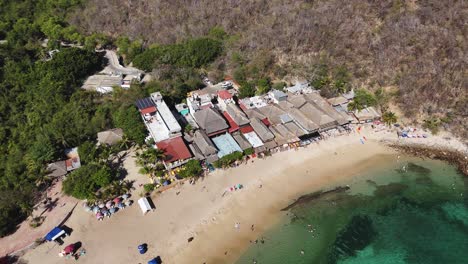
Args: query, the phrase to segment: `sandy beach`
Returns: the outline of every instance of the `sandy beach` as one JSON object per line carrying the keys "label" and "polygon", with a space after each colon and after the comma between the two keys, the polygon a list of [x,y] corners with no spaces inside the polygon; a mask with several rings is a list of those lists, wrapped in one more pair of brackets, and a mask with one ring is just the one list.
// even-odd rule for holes
{"label": "sandy beach", "polygon": [[[265,159],[256,159],[251,163],[226,170],[217,170],[193,185],[186,183],[159,194],[154,194],[152,198],[156,206],[156,210],[144,216],[136,204],[103,221],[97,221],[93,215],[84,211],[80,203],[66,224],[73,229],[72,235],[65,239],[65,244],[81,242],[87,253],[77,261],[83,263],[145,263],[153,257],[160,256],[164,263],[233,263],[250,244],[249,240],[254,240],[267,229],[280,219],[281,209],[291,203],[301,195],[316,190],[331,188],[351,179],[361,171],[373,166],[388,155],[398,155],[395,151],[382,144],[382,140],[397,140],[394,133],[384,131],[376,132],[366,129],[361,132],[328,139],[304,148],[277,153]],[[72,259],[66,260],[57,256],[62,247],[52,243],[46,243],[28,252],[21,258],[31,263],[59,263],[76,262]],[[428,139],[414,139],[411,143],[421,141],[425,144],[441,144],[442,137],[432,137]],[[129,177],[137,177],[133,162],[127,162],[125,166],[129,172]],[[142,243],[148,243],[149,249],[145,255],[140,255],[136,247]],[[226,189],[236,184],[245,185],[242,190],[224,193]],[[452,144],[454,148],[464,148],[463,143],[453,141],[443,144],[446,146]],[[133,191],[133,199],[138,199],[140,190]],[[359,140],[364,135],[367,140],[363,145]],[[191,237],[195,237],[191,243],[186,240]],[[235,228],[236,223],[240,223],[239,228]],[[250,229],[254,224],[254,232]]]}

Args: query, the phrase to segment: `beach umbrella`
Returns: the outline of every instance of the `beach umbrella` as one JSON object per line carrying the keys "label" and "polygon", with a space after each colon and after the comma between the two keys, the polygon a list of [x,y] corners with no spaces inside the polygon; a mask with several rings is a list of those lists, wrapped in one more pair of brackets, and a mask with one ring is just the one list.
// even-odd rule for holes
{"label": "beach umbrella", "polygon": [[92,209],[93,212],[96,213],[99,211],[99,207],[98,206],[94,206]]}
{"label": "beach umbrella", "polygon": [[90,207],[86,205],[85,207],[84,205],[84,209],[86,212],[90,212],[91,211],[91,207]]}
{"label": "beach umbrella", "polygon": [[108,209],[112,207],[113,206],[113,202],[112,201],[108,201],[106,204],[106,206]]}
{"label": "beach umbrella", "polygon": [[120,209],[122,209],[126,206],[121,202],[120,201],[117,205],[117,207]]}
{"label": "beach umbrella", "polygon": [[160,260],[159,259],[161,258],[155,258],[153,259],[149,261],[148,260],[148,264],[161,264]]}
{"label": "beach umbrella", "polygon": [[123,194],[122,197],[124,199],[128,199],[129,197],[129,195],[127,194]]}
{"label": "beach umbrella", "polygon": [[103,218],[103,214],[101,212],[97,212],[96,214],[96,218],[99,220]]}
{"label": "beach umbrella", "polygon": [[145,244],[140,244],[142,245],[138,245],[138,247],[137,247],[140,254],[143,254],[147,252],[147,245]]}
{"label": "beach umbrella", "polygon": [[119,197],[117,197],[113,199],[113,202],[116,204],[120,202],[121,202],[121,198]]}
{"label": "beach umbrella", "polygon": [[64,251],[65,254],[68,254],[73,253],[75,247],[74,244],[69,244],[71,245],[66,246],[63,251]]}
{"label": "beach umbrella", "polygon": [[132,201],[130,200],[126,201],[125,202],[125,206],[131,206],[132,205]]}
{"label": "beach umbrella", "polygon": [[105,206],[105,204],[103,203],[101,203],[97,206],[100,208],[104,208]]}
{"label": "beach umbrella", "polygon": [[116,212],[117,208],[114,207],[114,208],[109,209],[109,213],[112,214],[114,214]]}

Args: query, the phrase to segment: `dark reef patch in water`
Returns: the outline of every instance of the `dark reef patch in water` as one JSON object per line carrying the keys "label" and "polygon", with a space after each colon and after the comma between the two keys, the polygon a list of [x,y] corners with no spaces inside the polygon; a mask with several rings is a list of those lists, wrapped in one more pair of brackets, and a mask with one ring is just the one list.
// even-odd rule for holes
{"label": "dark reef patch in water", "polygon": [[415,183],[423,185],[433,185],[434,183],[434,182],[429,176],[425,175],[421,176],[420,176],[415,179]]}
{"label": "dark reef patch in water", "polygon": [[350,187],[337,187],[337,188],[327,191],[320,191],[305,195],[301,196],[294,202],[281,210],[282,211],[286,211],[291,209],[295,207],[296,206],[307,203],[310,203],[319,198],[326,199],[328,195],[329,196],[336,194],[342,193],[350,189],[348,188]]}
{"label": "dark reef patch in water", "polygon": [[390,183],[390,184],[378,186],[376,190],[374,191],[374,195],[381,198],[392,195],[393,196],[397,195],[401,195],[408,187],[406,184],[398,183]]}
{"label": "dark reef patch in water", "polygon": [[328,263],[336,263],[340,259],[346,258],[351,256],[355,256],[357,251],[362,250],[368,245],[370,244],[377,234],[376,230],[373,227],[372,221],[370,217],[365,215],[355,215],[351,220],[347,226],[339,233],[336,239],[328,256]]}
{"label": "dark reef patch in water", "polygon": [[378,184],[374,181],[370,180],[366,180],[366,184],[367,182],[370,186],[377,187],[378,187]]}
{"label": "dark reef patch in water", "polygon": [[407,171],[412,172],[423,175],[427,175],[431,173],[431,170],[422,166],[416,164],[411,162],[410,161],[407,165]]}

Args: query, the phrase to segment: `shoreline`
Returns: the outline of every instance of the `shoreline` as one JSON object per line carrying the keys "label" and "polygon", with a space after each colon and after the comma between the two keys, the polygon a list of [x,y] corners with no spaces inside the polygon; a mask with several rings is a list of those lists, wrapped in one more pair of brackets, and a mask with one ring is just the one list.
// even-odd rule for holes
{"label": "shoreline", "polygon": [[[99,259],[106,259],[112,263],[124,263],[145,262],[150,256],[140,256],[134,248],[138,243],[145,242],[153,249],[151,255],[160,256],[165,263],[192,263],[194,259],[201,263],[234,263],[250,245],[249,241],[259,236],[281,219],[282,209],[297,201],[299,197],[318,191],[343,185],[343,181],[351,180],[357,172],[376,166],[380,156],[393,155],[397,156],[402,151],[390,146],[397,143],[411,146],[421,141],[426,145],[442,142],[440,136],[427,139],[397,140],[395,134],[390,131],[376,131],[365,128],[360,132],[328,139],[301,149],[276,153],[272,156],[264,159],[255,159],[255,162],[224,170],[217,170],[193,185],[185,184],[177,185],[170,190],[151,195],[156,205],[156,211],[143,217],[137,206],[133,206],[103,222],[97,222],[93,217],[78,207],[68,223],[76,230],[71,236],[69,242],[82,241],[87,251],[87,256],[80,260],[81,263],[94,263]],[[63,259],[58,258],[55,253],[59,248],[46,243],[26,253],[24,259],[33,264],[38,259],[45,260],[49,263],[62,263]],[[238,183],[243,184],[244,189],[222,195],[225,189]],[[103,236],[113,243],[103,245],[100,239]],[[363,135],[369,139],[362,145],[359,140]],[[240,222],[240,230],[235,230],[234,224]],[[186,242],[189,237],[194,237],[193,242]],[[253,232],[249,228],[252,224],[256,225]],[[136,190],[133,198],[138,199]],[[457,143],[448,145],[461,146]]]}
{"label": "shoreline", "polygon": [[417,144],[410,145],[408,144],[405,145],[392,143],[394,144],[389,144],[389,147],[393,148],[402,153],[422,158],[426,158],[444,161],[457,167],[459,172],[466,177],[468,177],[468,156],[465,154],[459,151],[442,147],[434,147]]}
{"label": "shoreline", "polygon": [[[352,180],[356,174],[373,167],[378,163],[380,159],[385,160],[390,155],[397,157],[397,152],[377,142],[373,141],[366,143],[363,153],[356,155],[356,149],[346,144],[317,156],[312,157],[297,165],[296,169],[287,172],[283,171],[277,173],[268,183],[264,182],[262,189],[273,193],[249,193],[242,196],[241,201],[228,205],[233,209],[228,213],[224,214],[217,224],[210,226],[198,231],[198,241],[203,241],[191,245],[169,263],[190,263],[190,259],[201,259],[207,263],[235,263],[250,245],[250,241],[256,240],[266,231],[279,222],[286,213],[283,209],[299,201],[300,197],[307,196],[312,191],[328,190],[337,186],[343,181]],[[317,168],[314,172],[305,168],[310,166],[310,162],[323,164],[323,168]],[[288,173],[298,173],[277,185],[280,177],[284,177]],[[331,161],[338,151],[341,160]],[[236,231],[234,226],[238,221],[241,225],[240,231]],[[248,202],[250,208],[235,207]],[[294,185],[286,189],[281,189],[282,184]],[[248,226],[255,224],[255,230],[251,231]],[[324,191],[325,195],[329,191]],[[313,178],[309,177],[314,174]],[[307,181],[303,180],[308,177]]]}

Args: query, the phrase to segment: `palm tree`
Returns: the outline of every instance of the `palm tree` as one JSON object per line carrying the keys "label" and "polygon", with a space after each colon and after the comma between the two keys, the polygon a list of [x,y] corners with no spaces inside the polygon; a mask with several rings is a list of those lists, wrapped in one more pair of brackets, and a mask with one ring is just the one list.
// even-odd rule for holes
{"label": "palm tree", "polygon": [[388,127],[397,122],[397,117],[394,112],[388,111],[382,115],[382,119],[386,125],[387,123]]}
{"label": "palm tree", "polygon": [[162,164],[163,159],[165,158],[164,151],[160,149],[156,149],[151,147],[149,147],[140,152],[137,152],[135,156],[136,158],[136,163],[141,167],[139,171],[140,173],[145,174],[149,174],[152,179],[156,174],[157,174]]}
{"label": "palm tree", "polygon": [[128,137],[124,135],[122,138],[122,139],[119,143],[119,145],[120,149],[125,150],[129,149],[132,145],[132,143],[128,138]]}
{"label": "palm tree", "polygon": [[151,148],[147,148],[141,152],[137,152],[136,155],[137,160],[137,164],[141,166],[149,164],[153,164],[161,162],[165,157],[163,150],[150,147]]}
{"label": "palm tree", "polygon": [[111,193],[115,196],[116,195],[121,195],[129,192],[129,191],[134,189],[133,184],[134,183],[128,180],[124,180],[122,181],[116,181],[112,183],[111,184],[108,188],[109,188]]}
{"label": "palm tree", "polygon": [[362,110],[362,107],[354,101],[350,101],[352,102],[349,102],[347,107],[348,109],[348,111],[354,111],[358,110],[358,111]]}

